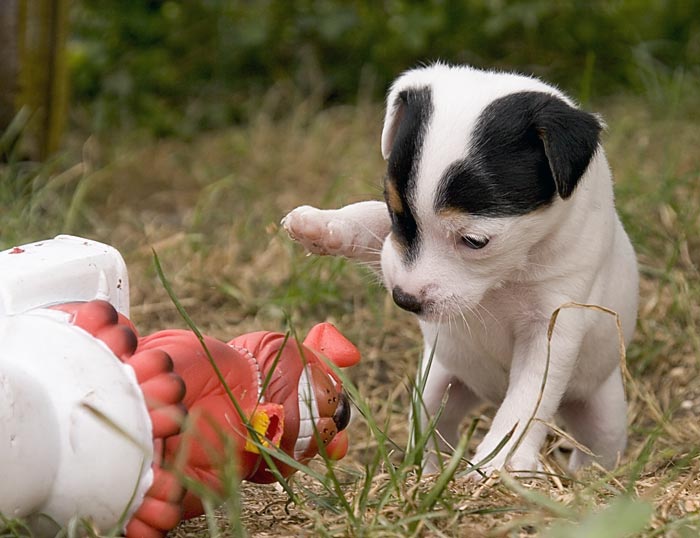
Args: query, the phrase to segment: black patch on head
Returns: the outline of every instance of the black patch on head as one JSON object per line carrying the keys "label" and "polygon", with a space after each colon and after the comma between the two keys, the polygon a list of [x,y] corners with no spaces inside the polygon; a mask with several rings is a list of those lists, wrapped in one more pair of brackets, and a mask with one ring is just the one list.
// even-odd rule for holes
{"label": "black patch on head", "polygon": [[568,198],[573,192],[596,150],[601,127],[597,119],[591,114],[572,107],[556,96],[539,92],[520,92],[497,99],[484,109],[477,122],[468,156],[463,160],[452,163],[442,177],[435,203],[437,210],[451,208],[477,215],[486,215],[495,217],[521,215],[551,203],[557,193],[563,198]]}
{"label": "black patch on head", "polygon": [[[394,238],[404,250],[404,258],[409,263],[416,258],[419,246],[419,229],[409,202],[415,190],[416,174],[420,160],[423,141],[432,111],[431,90],[427,88],[409,89],[400,92],[393,106],[397,108],[395,120],[398,124],[391,151],[389,156],[386,183],[391,182],[393,189],[385,184],[385,193],[392,222],[392,232]],[[392,190],[399,196],[401,211],[393,211],[388,198]]]}

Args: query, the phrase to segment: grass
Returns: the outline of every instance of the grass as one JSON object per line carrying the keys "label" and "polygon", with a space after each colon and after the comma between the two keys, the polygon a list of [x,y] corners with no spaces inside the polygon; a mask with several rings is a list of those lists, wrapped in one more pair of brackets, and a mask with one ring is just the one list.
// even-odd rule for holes
{"label": "grass", "polygon": [[[697,536],[700,532],[700,195],[700,132],[679,104],[671,117],[663,115],[657,98],[651,106],[641,100],[610,101],[599,107],[610,125],[604,141],[615,176],[619,211],[636,247],[642,272],[640,314],[635,340],[628,350],[630,443],[625,458],[613,473],[592,467],[571,478],[560,469],[559,438],[549,439],[545,461],[549,475],[531,482],[506,476],[477,485],[463,478],[468,464],[459,457],[446,460],[440,477],[420,477],[420,443],[413,443],[406,409],[422,405],[410,391],[421,349],[421,336],[411,316],[396,309],[368,270],[338,259],[308,257],[279,230],[280,217],[298,204],[309,203],[328,207],[379,196],[383,165],[378,148],[382,108],[371,103],[323,110],[302,101],[286,112],[282,100],[271,92],[250,124],[181,141],[71,139],[68,157],[42,166],[10,161],[0,169],[1,247],[68,232],[111,243],[123,253],[130,271],[133,320],[143,334],[163,328],[187,326],[161,282],[153,263],[153,248],[181,306],[203,333],[224,339],[257,329],[294,330],[301,336],[317,321],[332,320],[364,354],[361,364],[344,373],[358,411],[350,427],[351,444],[348,456],[337,465],[314,461],[307,473],[297,473],[290,482],[291,494],[273,486],[233,485],[225,508],[179,526],[176,536],[487,536],[599,537],[608,536]],[[470,424],[456,454],[468,456],[488,426],[493,410],[486,408]],[[17,535],[16,524],[3,533]]]}

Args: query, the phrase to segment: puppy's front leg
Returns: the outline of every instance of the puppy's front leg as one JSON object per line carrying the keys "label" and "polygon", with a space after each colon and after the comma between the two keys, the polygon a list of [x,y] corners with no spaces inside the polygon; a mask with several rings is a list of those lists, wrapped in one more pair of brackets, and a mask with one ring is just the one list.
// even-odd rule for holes
{"label": "puppy's front leg", "polygon": [[[579,353],[582,336],[580,328],[583,324],[582,315],[569,311],[560,315],[552,340],[549,364],[547,369],[547,325],[539,322],[536,327],[529,325],[526,330],[519,331],[516,336],[507,392],[494,418],[490,429],[480,444],[472,461],[477,463],[488,458],[512,430],[513,435],[493,458],[482,466],[481,471],[488,475],[505,467],[514,471],[536,471],[540,469],[539,452],[547,432],[547,426],[542,422],[551,422],[557,411],[572,374]],[[535,420],[528,427],[528,423],[533,416]]]}
{"label": "puppy's front leg", "polygon": [[353,204],[332,210],[322,210],[309,206],[301,206],[290,212],[281,222],[291,238],[299,242],[311,253],[323,255],[337,255],[360,261],[371,262],[379,262],[383,242],[391,230],[391,223],[385,202],[367,201]]}
{"label": "puppy's front leg", "polygon": [[[448,396],[445,406],[436,424],[436,443],[429,439],[423,463],[423,471],[427,474],[433,474],[441,471],[437,452],[451,452],[458,445],[460,434],[459,428],[462,422],[471,409],[479,403],[479,398],[438,361],[434,360],[430,366],[422,396],[423,407],[420,414],[421,434],[426,432],[431,418],[439,412],[444,396]],[[425,371],[433,353],[431,347],[426,345],[423,359],[417,382],[418,387],[422,377],[426,375]]]}

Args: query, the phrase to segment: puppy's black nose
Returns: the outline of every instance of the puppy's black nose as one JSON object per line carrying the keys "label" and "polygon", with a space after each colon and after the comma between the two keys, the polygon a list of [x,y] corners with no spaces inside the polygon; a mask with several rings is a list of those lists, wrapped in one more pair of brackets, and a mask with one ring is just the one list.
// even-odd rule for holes
{"label": "puppy's black nose", "polygon": [[417,314],[421,312],[422,308],[422,302],[416,297],[403,291],[399,286],[393,288],[392,293],[393,299],[398,306],[410,312]]}

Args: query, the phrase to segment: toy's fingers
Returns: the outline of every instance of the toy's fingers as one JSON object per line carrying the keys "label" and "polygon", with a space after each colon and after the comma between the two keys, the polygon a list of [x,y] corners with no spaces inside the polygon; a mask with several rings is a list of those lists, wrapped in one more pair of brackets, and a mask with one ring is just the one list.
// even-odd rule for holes
{"label": "toy's fingers", "polygon": [[158,408],[182,401],[185,394],[186,387],[182,378],[178,375],[172,372],[168,372],[159,375],[148,380],[140,385],[145,397],[147,404],[150,409]]}
{"label": "toy's fingers", "polygon": [[177,434],[187,411],[181,403],[184,397],[186,388],[184,382],[181,377],[173,372],[173,362],[170,356],[164,351],[157,349],[152,349],[137,352],[131,357],[123,361],[134,370],[138,382],[146,400],[152,424],[154,438],[167,437]]}
{"label": "toy's fingers", "polygon": [[315,351],[319,352],[330,359],[339,367],[347,367],[352,366],[358,363],[360,359],[360,354],[357,348],[346,338],[340,332],[336,327],[329,323],[325,322],[316,325],[311,329],[304,341],[304,345]]}
{"label": "toy's fingers", "polygon": [[132,355],[136,349],[138,341],[136,336],[132,330],[126,326],[122,325],[110,325],[98,330],[94,336],[104,342],[112,351],[117,357],[123,360]]}
{"label": "toy's fingers", "polygon": [[154,466],[154,478],[153,483],[149,489],[147,495],[158,500],[165,501],[172,503],[179,503],[182,499],[185,493],[185,489],[174,474],[158,466]]}
{"label": "toy's fingers", "polygon": [[187,413],[186,408],[181,404],[175,404],[150,410],[149,414],[151,419],[154,438],[165,438],[179,433],[184,419]]}
{"label": "toy's fingers", "polygon": [[48,308],[65,312],[71,315],[71,323],[82,328],[94,336],[103,327],[117,324],[126,326],[130,329],[138,336],[138,332],[132,322],[126,317],[115,309],[113,305],[106,301],[102,300],[92,300],[85,302],[70,302],[53,305]]}
{"label": "toy's fingers", "polygon": [[82,328],[94,336],[98,331],[106,326],[117,325],[119,318],[116,310],[109,302],[102,300],[95,300],[84,303],[68,303],[60,305],[55,305],[53,308],[73,314],[73,324]]}
{"label": "toy's fingers", "polygon": [[340,431],[328,444],[326,447],[326,453],[330,459],[336,461],[342,459],[347,454],[349,443],[349,439],[346,431]]}
{"label": "toy's fingers", "polygon": [[163,538],[167,532],[167,531],[154,528],[142,521],[133,517],[127,525],[125,534],[126,538]]}
{"label": "toy's fingers", "polygon": [[68,303],[56,305],[51,308],[72,314],[72,323],[86,331],[93,336],[103,341],[117,357],[123,360],[134,353],[138,340],[136,330],[129,320],[120,314],[116,310],[109,302],[101,300],[95,300],[82,303]]}
{"label": "toy's fingers", "polygon": [[168,372],[172,372],[174,367],[172,359],[166,352],[159,349],[148,349],[150,350],[138,351],[124,362],[128,364],[134,369],[138,382],[142,383],[162,373]]}
{"label": "toy's fingers", "polygon": [[[129,526],[136,522],[140,522],[151,528],[151,532],[168,531],[178,525],[182,518],[182,509],[179,502],[173,503],[148,496],[146,496],[127,527],[127,537],[132,538],[129,532]],[[143,532],[149,529],[142,527]],[[163,535],[159,533],[157,536]]]}
{"label": "toy's fingers", "polygon": [[183,514],[182,501],[185,491],[175,475],[157,466],[154,466],[154,481],[142,503],[127,526],[126,531],[127,538],[158,538],[179,524]]}

